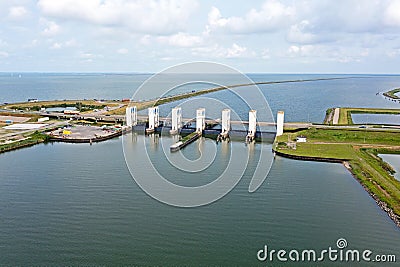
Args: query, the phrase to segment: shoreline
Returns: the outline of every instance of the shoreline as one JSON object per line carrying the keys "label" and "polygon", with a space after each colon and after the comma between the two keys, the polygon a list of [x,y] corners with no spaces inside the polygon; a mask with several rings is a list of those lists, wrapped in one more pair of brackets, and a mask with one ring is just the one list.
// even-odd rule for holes
{"label": "shoreline", "polygon": [[393,209],[388,207],[387,203],[379,199],[379,197],[375,194],[367,187],[362,183],[358,177],[354,172],[350,164],[347,159],[327,158],[319,157],[305,156],[301,156],[289,154],[271,149],[275,154],[282,157],[294,160],[307,161],[327,162],[330,163],[341,163],[351,174],[364,189],[374,200],[378,206],[382,210],[383,210],[399,229],[400,227],[400,216],[395,213]]}

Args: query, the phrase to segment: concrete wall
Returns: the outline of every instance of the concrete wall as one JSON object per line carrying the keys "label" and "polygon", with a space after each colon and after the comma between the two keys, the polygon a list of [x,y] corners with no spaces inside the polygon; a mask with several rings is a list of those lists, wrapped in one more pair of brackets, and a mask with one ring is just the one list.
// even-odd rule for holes
{"label": "concrete wall", "polygon": [[256,131],[257,121],[257,111],[255,110],[250,110],[249,113],[249,126],[248,131],[249,135],[255,135]]}
{"label": "concrete wall", "polygon": [[152,107],[148,108],[149,124],[149,129],[153,129],[159,126],[159,108],[157,105],[156,107]]}
{"label": "concrete wall", "polygon": [[229,109],[224,109],[222,112],[222,132],[229,131],[230,129],[230,114],[231,110]]}
{"label": "concrete wall", "polygon": [[205,126],[205,109],[203,108],[198,108],[196,112],[196,131],[201,132],[204,130]]}
{"label": "concrete wall", "polygon": [[137,110],[136,106],[132,107],[127,107],[126,110],[126,125],[130,127],[135,126],[137,123]]}
{"label": "concrete wall", "polygon": [[182,114],[181,107],[176,107],[172,109],[172,122],[171,120],[172,126],[172,130],[175,131],[179,130],[182,126]]}
{"label": "concrete wall", "polygon": [[277,116],[277,134],[275,135],[280,136],[283,134],[284,117],[284,112],[282,111],[278,111]]}

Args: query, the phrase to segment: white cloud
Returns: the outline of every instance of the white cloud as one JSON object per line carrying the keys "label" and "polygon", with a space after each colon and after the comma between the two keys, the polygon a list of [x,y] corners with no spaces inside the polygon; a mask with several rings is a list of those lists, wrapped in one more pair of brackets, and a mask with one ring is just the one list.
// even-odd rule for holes
{"label": "white cloud", "polygon": [[67,41],[64,43],[65,48],[66,47],[75,47],[79,46],[79,44],[75,39],[71,39]]}
{"label": "white cloud", "polygon": [[229,47],[226,52],[225,57],[230,58],[235,58],[248,56],[248,52],[247,48],[236,44],[235,42],[230,49]]}
{"label": "white cloud", "polygon": [[8,53],[4,51],[0,51],[0,57],[1,57],[5,58],[9,56],[9,54]]}
{"label": "white cloud", "polygon": [[151,36],[147,34],[143,36],[142,36],[139,41],[142,45],[146,45],[150,44],[151,38]]}
{"label": "white cloud", "polygon": [[80,52],[78,56],[82,63],[83,62],[90,63],[95,61],[96,59],[100,59],[104,58],[104,56],[100,54],[95,54],[88,52]]}
{"label": "white cloud", "polygon": [[392,26],[400,27],[400,0],[393,0],[395,1],[391,1],[389,5],[387,7],[384,14],[384,21],[387,25]]}
{"label": "white cloud", "polygon": [[193,0],[169,0],[157,1],[153,0],[145,1],[138,0],[134,1],[124,0],[56,0],[39,0],[38,6],[44,15],[56,18],[85,22],[103,26],[126,27],[135,32],[158,33],[166,34],[175,32],[184,29],[191,14],[198,6],[197,1]]}
{"label": "white cloud", "polygon": [[265,59],[269,59],[271,58],[270,51],[269,49],[264,49],[261,54],[261,58]]}
{"label": "white cloud", "polygon": [[50,48],[51,49],[61,49],[62,48],[62,44],[57,42],[55,42],[55,44],[54,42]]}
{"label": "white cloud", "polygon": [[157,38],[159,42],[167,44],[172,46],[185,47],[191,47],[196,46],[202,43],[203,42],[203,38],[201,36],[191,35],[181,32],[178,33],[173,35],[167,36],[161,36]]}
{"label": "white cloud", "polygon": [[5,40],[0,39],[0,47],[2,47],[7,46],[7,42],[3,41]]}
{"label": "white cloud", "polygon": [[316,57],[324,57],[328,58],[330,57],[337,56],[333,48],[332,50],[329,46],[317,45],[304,45],[296,46],[298,45],[293,45],[288,48],[287,52],[287,56],[292,57],[311,57],[309,58]]}
{"label": "white cloud", "polygon": [[49,21],[45,19],[41,18],[41,23],[45,25],[45,29],[42,32],[43,35],[46,36],[52,36],[57,35],[60,31],[60,26],[56,23],[53,21]]}
{"label": "white cloud", "polygon": [[174,57],[170,57],[166,56],[168,57],[161,57],[160,60],[165,61],[171,61],[175,59]]}
{"label": "white cloud", "polygon": [[318,40],[317,35],[314,34],[309,31],[312,26],[311,26],[309,21],[307,20],[306,20],[301,21],[301,22],[291,26],[288,33],[287,38],[289,42],[305,44],[314,43]]}
{"label": "white cloud", "polygon": [[316,45],[299,45],[301,46],[291,45],[287,50],[286,55],[292,58],[313,59],[319,58],[319,60],[336,62],[343,63],[356,62],[360,62],[370,55],[369,49],[359,49],[355,47],[346,48],[338,46]]}
{"label": "white cloud", "polygon": [[[70,39],[70,40],[63,42],[53,42],[51,46],[50,45],[50,49],[55,49],[68,48],[75,47],[79,46],[78,42],[74,39]],[[52,41],[51,38],[50,41]]]}
{"label": "white cloud", "polygon": [[248,58],[255,57],[256,53],[246,47],[233,43],[231,47],[226,48],[217,44],[211,45],[213,46],[200,47],[192,48],[192,51],[193,55],[198,56],[208,57],[225,58]]}
{"label": "white cloud", "polygon": [[9,17],[11,19],[21,19],[25,17],[28,13],[28,12],[25,7],[21,6],[13,6],[9,8],[8,18]]}
{"label": "white cloud", "polygon": [[226,18],[222,17],[220,10],[216,7],[212,7],[208,15],[208,21],[209,27],[213,30],[217,30],[222,29],[234,33],[241,33],[245,34],[248,33],[267,32],[279,29],[285,26],[291,20],[295,13],[293,6],[287,6],[276,0],[267,0],[262,6],[260,10],[252,9],[246,13],[243,17],[235,17],[235,16]]}
{"label": "white cloud", "polygon": [[395,58],[399,56],[400,56],[400,48],[398,49],[392,49],[386,53],[387,56],[391,58]]}
{"label": "white cloud", "polygon": [[123,55],[130,53],[129,52],[129,50],[125,48],[121,48],[117,50],[117,53]]}

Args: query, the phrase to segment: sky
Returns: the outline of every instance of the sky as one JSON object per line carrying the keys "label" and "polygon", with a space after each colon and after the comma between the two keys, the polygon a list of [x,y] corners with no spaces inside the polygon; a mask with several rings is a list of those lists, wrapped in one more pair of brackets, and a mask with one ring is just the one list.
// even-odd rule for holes
{"label": "sky", "polygon": [[247,73],[379,73],[398,74],[400,69],[400,0],[300,0],[296,1],[276,0],[229,1],[191,0],[35,0],[0,0],[0,72],[157,72],[176,64],[194,61],[208,61],[226,64]]}

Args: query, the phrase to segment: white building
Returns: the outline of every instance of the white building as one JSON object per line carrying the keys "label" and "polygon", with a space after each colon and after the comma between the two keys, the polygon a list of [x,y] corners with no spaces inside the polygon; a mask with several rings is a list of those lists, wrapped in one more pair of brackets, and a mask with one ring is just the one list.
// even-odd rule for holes
{"label": "white building", "polygon": [[148,108],[149,124],[149,128],[147,129],[153,130],[157,127],[159,126],[159,107],[157,106],[153,107]]}
{"label": "white building", "polygon": [[173,134],[177,134],[181,128],[182,126],[182,114],[181,107],[176,107],[172,109],[172,121],[171,119],[172,127],[170,133]]}
{"label": "white building", "polygon": [[278,111],[277,116],[277,129],[276,136],[279,136],[283,135],[284,118],[284,111]]}
{"label": "white building", "polygon": [[200,133],[205,129],[205,108],[198,108],[196,112],[196,131]]}
{"label": "white building", "polygon": [[250,110],[249,113],[249,122],[248,135],[251,136],[255,136],[257,124],[257,111],[255,110]]}
{"label": "white building", "polygon": [[303,141],[304,143],[307,142],[307,137],[302,135],[300,137],[299,135],[296,139],[296,142],[302,143]]}
{"label": "white building", "polygon": [[225,109],[223,110],[222,111],[222,133],[227,132],[229,132],[230,128],[231,128],[230,123],[230,116],[231,110],[229,109]]}
{"label": "white building", "polygon": [[126,110],[126,124],[129,128],[130,127],[137,125],[137,110],[136,106],[132,107],[127,107]]}

